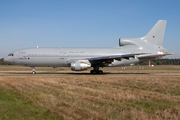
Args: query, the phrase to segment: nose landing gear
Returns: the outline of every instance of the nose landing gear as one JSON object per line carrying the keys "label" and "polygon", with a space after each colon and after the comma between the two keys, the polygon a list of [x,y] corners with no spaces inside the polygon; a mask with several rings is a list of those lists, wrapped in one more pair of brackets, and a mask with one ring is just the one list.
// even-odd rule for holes
{"label": "nose landing gear", "polygon": [[33,69],[32,72],[33,75],[36,74],[35,69],[35,67],[30,67]]}
{"label": "nose landing gear", "polygon": [[34,71],[32,71],[32,74],[36,74],[36,72]]}

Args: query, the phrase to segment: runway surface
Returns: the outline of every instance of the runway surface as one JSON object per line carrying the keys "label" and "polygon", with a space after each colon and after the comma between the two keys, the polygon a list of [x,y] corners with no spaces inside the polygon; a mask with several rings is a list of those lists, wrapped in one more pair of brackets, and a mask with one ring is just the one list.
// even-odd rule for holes
{"label": "runway surface", "polygon": [[[102,74],[95,74],[98,75],[173,75],[171,76],[175,75],[180,76],[180,73],[106,73]],[[38,74],[34,74],[37,75],[93,75],[89,73],[36,73]],[[34,75],[31,73],[0,73],[0,75]]]}

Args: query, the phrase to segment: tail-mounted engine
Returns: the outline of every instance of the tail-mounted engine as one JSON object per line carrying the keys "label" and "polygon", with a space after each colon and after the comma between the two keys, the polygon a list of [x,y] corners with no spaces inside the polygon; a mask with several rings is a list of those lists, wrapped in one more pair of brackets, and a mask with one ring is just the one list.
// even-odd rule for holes
{"label": "tail-mounted engine", "polygon": [[71,70],[75,71],[79,71],[86,70],[91,67],[91,64],[84,62],[79,61],[75,61],[71,63]]}
{"label": "tail-mounted engine", "polygon": [[138,39],[134,38],[119,38],[119,46],[122,47],[120,46],[133,45],[138,45]]}

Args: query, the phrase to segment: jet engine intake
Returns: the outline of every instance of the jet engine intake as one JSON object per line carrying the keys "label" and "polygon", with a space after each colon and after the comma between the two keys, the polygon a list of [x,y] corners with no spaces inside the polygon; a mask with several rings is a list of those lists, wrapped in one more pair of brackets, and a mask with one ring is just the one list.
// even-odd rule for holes
{"label": "jet engine intake", "polygon": [[89,64],[78,61],[74,61],[76,62],[72,62],[71,65],[71,70],[75,71],[79,71],[86,70],[92,66]]}
{"label": "jet engine intake", "polygon": [[119,46],[122,47],[120,46],[133,45],[139,45],[135,42],[137,42],[137,40],[132,38],[119,38]]}

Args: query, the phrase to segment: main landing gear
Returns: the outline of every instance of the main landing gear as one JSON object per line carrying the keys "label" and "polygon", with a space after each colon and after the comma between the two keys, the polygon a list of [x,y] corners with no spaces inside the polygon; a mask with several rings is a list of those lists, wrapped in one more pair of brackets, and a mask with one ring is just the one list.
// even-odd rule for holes
{"label": "main landing gear", "polygon": [[33,69],[32,72],[33,75],[36,74],[35,69],[35,67],[30,67]]}
{"label": "main landing gear", "polygon": [[90,72],[92,74],[103,74],[103,71],[101,70],[99,70],[99,66],[95,66],[93,71],[92,69]]}
{"label": "main landing gear", "polygon": [[101,70],[95,71],[97,70],[91,70],[90,73],[93,74],[103,74],[103,71]]}

